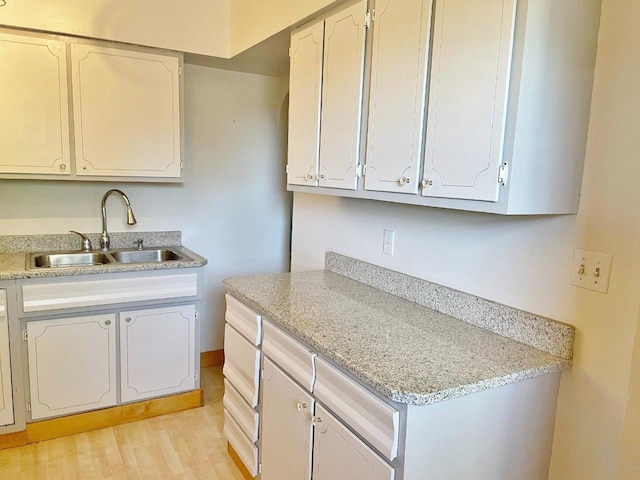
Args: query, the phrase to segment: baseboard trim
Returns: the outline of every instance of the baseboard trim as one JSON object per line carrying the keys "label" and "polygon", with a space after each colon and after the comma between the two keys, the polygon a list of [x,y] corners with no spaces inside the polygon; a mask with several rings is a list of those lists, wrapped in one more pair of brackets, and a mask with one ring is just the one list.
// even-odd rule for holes
{"label": "baseboard trim", "polygon": [[255,478],[249,471],[244,464],[235,450],[231,445],[232,444],[227,443],[228,447],[228,452],[234,463],[240,471],[243,477],[247,480],[254,480]]}
{"label": "baseboard trim", "polygon": [[204,406],[204,391],[200,389],[183,393],[105,409],[31,423],[27,425],[26,435],[27,443],[34,443],[42,441],[114,426],[199,407]]}
{"label": "baseboard trim", "polygon": [[5,449],[23,446],[27,444],[27,434],[26,430],[17,432],[0,435],[0,450]]}
{"label": "baseboard trim", "polygon": [[211,351],[201,352],[200,357],[200,364],[201,368],[204,367],[219,366],[224,364],[224,350],[217,350]]}

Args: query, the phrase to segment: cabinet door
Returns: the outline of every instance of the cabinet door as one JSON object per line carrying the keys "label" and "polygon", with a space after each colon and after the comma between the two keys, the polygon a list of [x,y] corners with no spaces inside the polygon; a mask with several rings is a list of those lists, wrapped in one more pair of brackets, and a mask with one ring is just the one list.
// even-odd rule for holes
{"label": "cabinet door", "polygon": [[423,195],[489,201],[497,201],[499,192],[498,171],[502,161],[506,112],[515,19],[516,0],[445,0],[436,2],[434,26],[433,53],[426,143],[424,175],[429,184],[423,189]]}
{"label": "cabinet door", "polygon": [[359,480],[393,480],[395,476],[394,469],[382,459],[321,406],[319,403],[316,408],[313,453],[313,480],[334,480],[338,479]]}
{"label": "cabinet door", "polygon": [[33,420],[112,406],[116,404],[116,355],[115,314],[27,322],[29,382],[30,386],[31,416]]}
{"label": "cabinet door", "polygon": [[365,1],[361,1],[326,19],[325,24],[322,94],[319,185],[323,187],[342,188],[356,190],[358,180],[358,168],[360,157],[360,130],[361,126],[365,39],[366,35],[366,28],[364,24],[366,6]]}
{"label": "cabinet door", "polygon": [[314,406],[314,401],[311,395],[295,384],[292,380],[265,357],[262,402],[262,448],[262,480],[309,480],[311,476],[312,427],[311,418]]}
{"label": "cabinet door", "polygon": [[180,306],[124,312],[120,313],[120,343],[121,401],[126,402],[191,390],[196,387],[195,354],[195,314],[196,310],[194,305]]}
{"label": "cabinet door", "polygon": [[175,56],[154,54],[81,44],[72,44],[71,52],[76,159],[77,175],[162,177],[177,178],[181,177],[179,57]]}
{"label": "cabinet door", "polygon": [[320,132],[320,112],[324,27],[324,22],[320,22],[293,32],[291,37],[290,60],[289,121],[287,181],[290,184],[317,186]]}
{"label": "cabinet door", "polygon": [[67,175],[71,173],[70,162],[69,111],[67,89],[67,62],[65,42],[23,35],[0,32],[0,55],[3,72],[0,76],[0,123],[2,130],[0,137],[0,173],[15,173]]}
{"label": "cabinet door", "polygon": [[430,33],[432,0],[378,0],[376,4],[373,28],[372,62],[367,145],[365,188],[370,190],[417,194],[419,169],[421,160],[423,140],[428,60],[428,45]]}
{"label": "cabinet door", "polygon": [[0,426],[10,425],[14,423],[14,417],[12,387],[12,382],[10,364],[9,340],[8,321],[8,306],[5,290],[0,290]]}

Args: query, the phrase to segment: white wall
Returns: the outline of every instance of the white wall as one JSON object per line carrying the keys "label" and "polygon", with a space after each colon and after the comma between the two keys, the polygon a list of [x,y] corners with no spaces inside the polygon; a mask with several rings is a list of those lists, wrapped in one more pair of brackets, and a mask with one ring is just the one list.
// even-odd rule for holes
{"label": "white wall", "polygon": [[[187,65],[185,71],[186,182],[182,185],[118,184],[130,197],[138,222],[133,228],[124,224],[124,210],[116,199],[110,199],[108,205],[110,231],[120,231],[131,228],[142,231],[165,230],[182,230],[185,246],[208,258],[209,263],[205,268],[205,287],[202,316],[201,347],[203,351],[222,348],[224,303],[221,280],[228,276],[247,273],[287,271],[288,267],[290,222],[290,201],[284,186],[284,129],[280,118],[282,93],[281,79]],[[16,234],[63,233],[71,229],[87,232],[101,231],[100,202],[103,193],[116,184],[0,180],[0,235]]]}
{"label": "white wall", "polygon": [[[620,446],[621,429],[626,405],[640,298],[640,162],[638,157],[640,150],[640,63],[637,52],[640,41],[640,4],[635,0],[604,0],[589,137],[580,211],[578,215],[534,218],[511,218],[368,201],[299,194],[294,195],[292,266],[294,270],[323,268],[325,251],[332,250],[519,308],[576,325],[575,368],[564,374],[560,393],[550,478],[556,480],[599,480],[615,478]],[[572,251],[576,247],[613,254],[614,262],[609,293],[605,295],[569,286]],[[396,231],[395,255],[391,257],[382,254],[383,228]]]}
{"label": "white wall", "polygon": [[110,0],[57,0],[53,1],[33,0],[7,0],[5,6],[0,8],[0,25],[9,26],[130,43],[227,58],[229,54],[230,30],[230,0],[141,0],[122,2]]}

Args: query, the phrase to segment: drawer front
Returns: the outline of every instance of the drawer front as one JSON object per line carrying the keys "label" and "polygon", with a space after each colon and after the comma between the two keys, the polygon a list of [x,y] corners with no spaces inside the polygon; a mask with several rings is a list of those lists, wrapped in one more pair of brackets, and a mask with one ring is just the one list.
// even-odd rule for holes
{"label": "drawer front", "polygon": [[310,351],[299,342],[289,335],[265,320],[263,323],[264,331],[264,336],[262,349],[264,354],[277,364],[303,386],[308,390],[312,392],[315,379],[315,366],[314,359],[317,355]]}
{"label": "drawer front", "polygon": [[225,420],[223,434],[240,458],[251,475],[255,477],[258,473],[258,449],[244,434],[239,426],[226,410],[224,413]]}
{"label": "drawer front", "polygon": [[226,323],[225,328],[224,348],[225,352],[225,362],[223,370],[223,374],[249,404],[252,408],[258,404],[259,380],[260,358],[260,351],[250,343],[230,325]]}
{"label": "drawer front", "polygon": [[365,439],[389,460],[395,459],[398,452],[399,420],[399,412],[388,404],[331,365],[325,360],[318,357],[316,361],[316,370],[317,376],[313,392],[316,397],[335,413],[348,425]]}
{"label": "drawer front", "polygon": [[259,414],[249,405],[226,378],[224,381],[224,391],[223,404],[225,409],[234,419],[247,437],[254,443],[258,440],[259,422]]}
{"label": "drawer front", "polygon": [[230,324],[248,340],[255,345],[260,345],[262,333],[262,322],[261,315],[257,313],[230,295],[226,293],[226,307],[225,320]]}
{"label": "drawer front", "polygon": [[395,480],[395,469],[388,464],[376,453],[366,445],[331,414],[318,404],[316,408],[313,455],[313,480],[336,480],[345,476],[344,466],[349,464],[349,479],[384,480]]}
{"label": "drawer front", "polygon": [[22,286],[22,307],[24,312],[36,312],[90,306],[117,304],[138,301],[159,300],[198,296],[198,274],[179,274],[173,275],[123,278],[117,279],[69,282],[29,285]]}

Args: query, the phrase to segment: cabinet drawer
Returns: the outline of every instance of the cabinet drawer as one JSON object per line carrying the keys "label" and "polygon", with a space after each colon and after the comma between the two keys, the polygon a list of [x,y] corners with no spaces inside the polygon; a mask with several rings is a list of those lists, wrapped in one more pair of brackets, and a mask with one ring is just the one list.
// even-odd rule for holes
{"label": "cabinet drawer", "polygon": [[258,473],[258,449],[244,434],[242,430],[229,413],[225,410],[224,414],[225,420],[223,434],[240,458],[251,475],[255,477]]}
{"label": "cabinet drawer", "polygon": [[395,469],[388,464],[376,453],[359,439],[338,420],[321,406],[317,405],[315,419],[313,480],[332,480],[344,477],[344,466],[349,464],[349,477],[355,479],[365,478],[372,480],[395,480]]}
{"label": "cabinet drawer", "polygon": [[223,404],[225,409],[234,419],[248,438],[254,443],[258,440],[259,414],[251,408],[229,381],[224,379],[224,391]]}
{"label": "cabinet drawer", "polygon": [[260,351],[250,343],[230,325],[226,323],[225,330],[224,346],[225,356],[225,362],[223,370],[223,374],[249,404],[251,407],[255,407],[258,401],[259,383]]}
{"label": "cabinet drawer", "polygon": [[312,391],[315,378],[315,371],[314,358],[316,354],[310,351],[299,342],[289,335],[267,321],[263,322],[264,327],[263,352],[267,356],[277,364],[303,386],[310,391]]}
{"label": "cabinet drawer", "polygon": [[230,295],[226,293],[226,307],[225,320],[230,324],[248,340],[256,346],[260,344],[262,332],[262,326],[261,315],[257,313]]}
{"label": "cabinet drawer", "polygon": [[399,419],[399,412],[391,406],[383,401],[329,364],[326,360],[318,357],[316,361],[316,380],[313,392],[316,397],[340,417],[347,424],[390,460],[396,458],[398,451]]}

